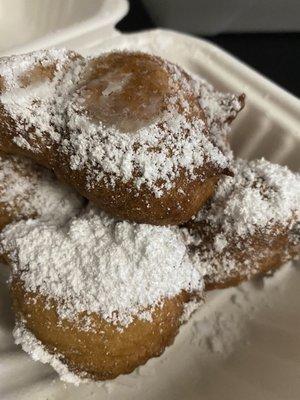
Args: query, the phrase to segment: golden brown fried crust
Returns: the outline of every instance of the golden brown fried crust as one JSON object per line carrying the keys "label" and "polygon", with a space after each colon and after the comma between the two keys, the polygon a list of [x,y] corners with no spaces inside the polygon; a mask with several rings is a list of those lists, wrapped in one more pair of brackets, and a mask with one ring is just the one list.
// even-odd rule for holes
{"label": "golden brown fried crust", "polygon": [[[173,86],[169,84],[169,73],[160,58],[141,53],[113,53],[93,60],[89,63],[83,76],[76,94],[84,102],[84,106],[90,119],[95,122],[103,122],[108,126],[116,126],[122,131],[134,131],[156,120],[167,108],[168,98],[176,95],[179,90],[190,107],[188,118],[196,117],[204,121],[205,117],[196,95],[183,89],[179,80],[176,91]],[[65,153],[60,153],[57,166],[54,171],[60,179],[76,188],[81,194],[89,199],[96,205],[115,217],[141,223],[146,223],[158,225],[176,225],[188,221],[211,196],[215,185],[222,172],[218,170],[207,162],[203,168],[199,168],[196,179],[189,178],[184,170],[174,182],[172,190],[164,190],[161,197],[157,198],[153,192],[145,186],[137,190],[132,180],[124,184],[120,179],[112,188],[106,182],[111,180],[110,175],[100,171],[105,177],[88,190],[87,177],[88,173],[85,169],[73,171],[70,167],[69,155]],[[109,83],[119,82],[122,77],[126,82],[124,88],[106,96],[100,95]],[[180,69],[181,74],[188,82],[191,78]],[[178,103],[175,107],[182,113],[182,106]],[[130,81],[126,81],[126,76],[130,76]]]}
{"label": "golden brown fried crust", "polygon": [[[84,106],[90,118],[96,122],[102,121],[106,126],[116,126],[121,132],[132,132],[153,122],[167,108],[166,99],[173,94],[169,82],[169,73],[163,66],[162,59],[145,53],[131,53],[115,52],[91,60],[88,64],[79,83],[77,93],[84,101]],[[124,80],[124,86],[119,90],[114,91],[107,96],[102,95],[103,91],[111,84],[119,84]],[[192,106],[194,106],[194,112],[205,116],[194,98],[188,96]]]}
{"label": "golden brown fried crust", "polygon": [[[16,126],[22,121],[16,121],[6,110],[0,101],[0,151],[9,154],[28,157],[39,164],[48,168],[51,168],[55,158],[55,144],[51,138],[44,131],[43,142],[41,142],[38,136],[34,135],[35,131],[35,126],[26,126],[24,122],[22,137],[26,137],[26,140],[31,148],[39,149],[38,152],[27,148],[21,147],[14,142],[14,139],[20,136],[20,127]],[[29,87],[46,81],[52,81],[56,73],[56,63],[45,65],[41,62],[39,64],[35,64],[31,69],[25,71],[18,79],[18,86],[21,88],[31,88]],[[65,65],[65,69],[67,70],[75,60],[82,58],[79,54],[70,51],[68,55],[69,58]],[[6,93],[5,80],[0,74],[0,94]]]}
{"label": "golden brown fried crust", "polygon": [[153,321],[149,322],[137,319],[121,332],[116,326],[106,321],[96,314],[91,314],[93,330],[87,331],[78,327],[85,322],[86,312],[79,315],[77,324],[60,319],[56,311],[56,302],[52,300],[47,302],[45,297],[41,295],[27,292],[22,281],[16,275],[11,282],[11,293],[13,305],[17,320],[25,320],[25,325],[45,347],[50,354],[59,354],[60,360],[66,364],[69,369],[77,374],[96,380],[112,379],[121,374],[127,374],[131,372],[137,367],[144,364],[149,358],[158,356],[173,342],[181,323],[180,320],[183,313],[184,304],[190,300],[190,295],[184,292],[171,299],[166,299],[161,307],[157,307],[153,313]]}
{"label": "golden brown fried crust", "polygon": [[[154,193],[145,187],[138,191],[132,187],[132,182],[125,183],[119,182],[113,190],[100,182],[91,190],[87,189],[86,179],[86,175],[84,171],[75,171],[71,169],[67,163],[61,170],[56,170],[56,174],[59,180],[74,187],[81,195],[89,199],[94,204],[109,214],[113,215],[114,217],[139,223],[146,223],[156,225],[178,225],[189,220],[194,215],[198,212],[202,205],[213,195],[215,187],[219,179],[219,176],[211,176],[203,182],[199,181],[190,181],[184,176],[180,176],[176,181],[176,186],[165,194],[163,199],[155,197]],[[182,188],[183,191],[178,192],[178,188]]]}
{"label": "golden brown fried crust", "polygon": [[[34,218],[37,216],[35,212],[28,212],[24,213],[20,204],[21,199],[17,196],[13,199],[11,199],[12,204],[9,205],[7,202],[0,202],[0,231],[5,228],[8,224],[12,223],[24,218]],[[0,153],[0,158],[2,162],[2,160],[11,162],[11,165],[15,172],[16,176],[16,181],[20,177],[30,177],[34,170],[30,168],[26,168],[26,164],[22,162],[21,158],[19,164],[15,158],[6,154]],[[2,252],[2,249],[0,249],[0,262],[6,264],[10,263],[9,262],[7,255]],[[5,194],[7,189],[5,182],[0,182],[0,195]],[[0,169],[1,171],[1,164]]]}
{"label": "golden brown fried crust", "polygon": [[[0,231],[6,227],[7,225],[20,219],[20,217],[23,217],[23,214],[16,198],[13,207],[8,207],[8,203],[0,201]],[[0,262],[5,264],[9,262],[6,256],[0,248]],[[16,173],[21,174],[23,177],[25,172],[18,168],[17,164],[12,162],[16,168]],[[0,196],[4,192],[5,194],[5,185],[2,184],[5,182],[0,182]],[[10,159],[11,156],[0,153],[0,157],[3,161],[3,159]],[[28,218],[36,216],[34,215],[27,215]]]}
{"label": "golden brown fried crust", "polygon": [[[198,95],[184,86],[183,80],[190,83],[193,79],[183,70],[177,66],[175,66],[181,77],[177,82],[170,83],[171,71],[175,65],[171,63],[167,63],[159,57],[145,53],[135,52],[128,53],[124,52],[113,52],[90,60],[82,72],[80,80],[77,84],[76,94],[83,100],[83,105],[89,116],[95,122],[101,121],[106,126],[115,126],[122,132],[132,132],[153,122],[168,108],[169,98],[180,95],[189,105],[188,112],[177,99],[174,106],[181,114],[184,110],[189,118],[196,117],[205,121],[205,114],[199,104]],[[103,91],[111,84],[121,84],[121,88],[111,92],[103,97]]]}
{"label": "golden brown fried crust", "polygon": [[223,289],[231,287],[237,286],[242,282],[251,280],[257,277],[264,276],[270,274],[276,270],[281,267],[284,262],[289,261],[284,258],[282,258],[280,254],[275,254],[267,259],[261,260],[258,269],[251,271],[248,275],[242,274],[232,274],[227,276],[226,279],[218,280],[205,279],[205,289],[208,291],[218,289]]}
{"label": "golden brown fried crust", "polygon": [[[80,193],[102,209],[116,217],[133,221],[161,225],[176,225],[188,221],[202,206],[213,193],[213,189],[219,177],[224,172],[205,161],[204,166],[195,172],[197,176],[192,179],[188,176],[187,171],[183,170],[175,181],[171,190],[164,190],[161,197],[157,198],[151,190],[146,187],[135,189],[132,181],[125,183],[120,181],[113,187],[106,183],[112,177],[100,170],[98,174],[104,174],[104,178],[93,185],[88,185],[88,171],[84,169],[75,171],[70,168],[71,153],[59,150],[59,145],[47,138],[47,131],[41,144],[37,135],[28,136],[31,130],[34,134],[34,127],[27,127],[26,139],[32,148],[38,148],[39,151],[28,150],[16,145],[13,140],[16,135],[16,122],[6,112],[0,103],[0,149],[7,153],[27,156],[42,165],[53,169],[58,178],[76,188]],[[175,98],[180,93],[183,103],[179,100],[173,105],[179,113],[185,112],[187,120],[196,117],[205,122],[205,115],[193,90],[187,90],[180,78],[171,85],[170,80],[171,73],[168,69],[176,68],[171,64],[166,64],[161,58],[141,53],[124,53],[120,52],[106,55],[89,61],[84,69],[79,80],[76,84],[75,98],[79,95],[80,103],[84,105],[88,118],[95,122],[100,121],[107,125],[117,126],[121,131],[133,131],[156,120],[168,108],[168,99]],[[42,65],[38,65],[19,79],[24,88],[44,79],[52,79],[55,73],[55,65],[51,65],[44,70]],[[118,84],[124,77],[125,83],[124,89],[114,91],[107,96],[100,95],[109,83]],[[186,82],[192,79],[187,73],[176,67]],[[182,107],[186,101],[189,105],[189,110]],[[64,137],[68,139],[68,132],[61,132]]]}
{"label": "golden brown fried crust", "polygon": [[[0,231],[7,225],[22,218],[33,218],[37,215],[35,213],[29,214],[24,215],[20,206],[20,200],[17,195],[14,199],[11,199],[12,204],[10,205],[5,202],[0,202]],[[12,157],[11,156],[0,152],[0,170],[2,169],[1,161],[6,161],[10,162],[13,169],[15,173],[16,179],[25,177],[30,177],[34,170],[30,168],[26,168],[26,164],[22,162],[22,159],[20,159],[20,163],[18,163],[16,158]],[[0,196],[6,194],[7,187],[4,182],[0,182]]]}
{"label": "golden brown fried crust", "polygon": [[[300,244],[292,240],[289,230],[281,227],[277,227],[270,233],[258,233],[243,239],[232,238],[228,240],[229,243],[225,250],[231,255],[229,256],[235,263],[235,269],[227,275],[220,271],[211,276],[205,277],[205,286],[206,290],[220,289],[238,285],[242,282],[258,276],[262,276],[268,274],[277,269],[284,263],[298,257],[300,252]],[[222,255],[216,254],[215,256],[221,263]]]}
{"label": "golden brown fried crust", "polygon": [[[18,146],[14,143],[13,138],[18,136],[16,127],[16,123],[6,112],[0,103],[0,151],[12,155],[21,156],[27,157],[39,164],[49,169],[52,165],[55,157],[53,153],[54,144],[49,142],[47,146],[40,146],[39,142],[33,137],[27,140],[30,146],[37,147],[42,150],[39,152],[33,152],[25,148]],[[36,131],[33,127],[27,129],[28,133]]]}
{"label": "golden brown fried crust", "polygon": [[[15,144],[14,139],[19,136],[19,133],[15,119],[11,117],[9,113],[6,111],[4,106],[0,103],[0,150],[5,153],[20,156],[26,156],[32,159],[43,166],[50,167],[48,159],[50,158],[50,154],[44,146],[39,146],[43,151],[35,153],[25,148],[23,148]],[[26,131],[26,138],[29,144],[36,148],[38,144],[35,137],[30,137],[30,133],[36,132],[33,126],[26,128],[24,125],[24,134]],[[27,87],[26,83],[29,83],[29,79],[26,75],[20,78],[25,81],[23,87]],[[0,81],[0,95],[5,89],[4,84],[1,85],[1,79]],[[41,80],[44,79],[44,72],[39,77]],[[36,73],[41,73],[40,68],[38,68]],[[36,76],[35,81],[39,80]],[[47,79],[51,77],[47,75]]]}

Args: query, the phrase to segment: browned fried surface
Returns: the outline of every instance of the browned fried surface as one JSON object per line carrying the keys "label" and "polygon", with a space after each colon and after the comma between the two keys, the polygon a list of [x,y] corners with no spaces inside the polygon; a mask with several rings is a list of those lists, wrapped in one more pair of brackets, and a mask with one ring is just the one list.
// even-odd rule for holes
{"label": "browned fried surface", "polygon": [[102,319],[99,315],[91,314],[92,329],[84,330],[84,320],[87,315],[83,312],[78,318],[77,324],[61,319],[57,316],[55,301],[47,302],[44,296],[26,292],[23,283],[15,275],[11,285],[11,293],[15,312],[18,319],[25,320],[25,325],[45,347],[51,354],[59,354],[62,361],[68,365],[69,369],[84,376],[97,380],[104,380],[114,378],[121,374],[128,374],[138,366],[143,364],[150,358],[160,355],[168,345],[172,343],[178,331],[184,303],[188,301],[189,296],[183,293],[173,298],[164,301],[162,307],[157,307],[153,313],[153,321],[149,322],[137,319],[121,332],[116,327]]}
{"label": "browned fried surface", "polygon": [[[9,154],[25,156],[46,167],[51,168],[55,155],[54,144],[53,140],[47,131],[39,132],[35,120],[34,111],[30,120],[26,120],[26,115],[33,107],[33,105],[38,106],[42,103],[49,100],[46,93],[32,100],[32,105],[28,102],[24,102],[23,111],[19,110],[17,115],[12,115],[0,101],[0,150]],[[0,95],[4,94],[8,96],[23,97],[25,93],[19,90],[26,90],[28,93],[47,82],[52,82],[58,71],[67,70],[71,66],[73,61],[82,57],[74,52],[66,52],[66,57],[64,62],[58,59],[51,62],[44,62],[47,57],[47,50],[39,52],[35,52],[24,55],[0,58],[0,63],[7,64],[7,69],[11,62],[11,73],[9,77],[1,76],[1,69],[0,72]],[[25,139],[28,145],[20,145],[20,138]],[[24,66],[22,71],[15,72],[18,68],[18,64]],[[33,62],[29,62],[31,56]]]}
{"label": "browned fried surface", "polygon": [[[124,132],[132,132],[156,121],[158,128],[163,131],[164,127],[159,125],[159,119],[167,108],[169,99],[179,97],[190,105],[188,111],[182,109],[182,103],[178,101],[174,106],[179,113],[186,112],[188,118],[196,117],[202,120],[205,118],[196,95],[184,85],[184,80],[189,83],[190,77],[177,67],[182,75],[182,80],[171,84],[171,75],[167,68],[172,68],[172,64],[166,64],[160,58],[141,53],[112,53],[93,60],[89,63],[84,72],[75,97],[84,105],[84,109],[91,121],[120,129],[120,135]],[[180,174],[174,181],[170,190],[164,190],[163,195],[159,198],[145,185],[137,189],[131,180],[125,183],[120,180],[112,187],[106,183],[110,180],[109,174],[104,173],[105,176],[91,187],[87,184],[87,169],[75,170],[70,167],[70,161],[67,152],[62,152],[59,164],[55,169],[57,175],[63,180],[68,182],[100,208],[119,218],[131,220],[136,222],[163,225],[171,224],[175,225],[187,221],[207,200],[212,195],[214,186],[221,173],[208,162],[204,163],[203,168],[198,169],[196,178],[191,179],[183,168]],[[102,94],[111,87],[113,92],[106,96]],[[138,176],[140,172],[135,170],[134,175]],[[186,141],[190,133],[186,131]],[[99,169],[99,174],[104,172]],[[170,158],[172,152],[170,146]]]}
{"label": "browned fried surface", "polygon": [[206,289],[222,288],[236,285],[255,276],[271,272],[287,261],[299,258],[300,252],[300,227],[299,223],[300,175],[289,170],[285,167],[271,163],[263,159],[248,162],[238,159],[233,166],[234,176],[222,179],[213,197],[209,202],[197,215],[195,219],[186,224],[188,230],[187,239],[191,254],[200,267],[205,269]]}
{"label": "browned fried surface", "polygon": [[[66,164],[62,170],[56,170],[57,177],[62,181],[70,184],[83,196],[91,200],[97,206],[101,209],[118,218],[128,220],[132,220],[139,223],[148,223],[156,225],[177,225],[190,219],[209,198],[213,195],[215,186],[220,176],[212,176],[207,178],[204,182],[198,181],[190,181],[183,175],[177,181],[177,185],[166,193],[163,198],[158,198],[148,189],[144,187],[139,191],[133,188],[131,182],[125,183],[119,182],[113,190],[100,182],[91,190],[88,189],[86,183],[86,176],[84,171],[74,171]],[[178,187],[183,190],[178,192]]]}
{"label": "browned fried surface", "polygon": [[251,279],[258,276],[267,274],[277,269],[284,263],[298,256],[300,251],[300,245],[293,242],[289,232],[285,229],[281,228],[273,231],[273,233],[266,234],[258,233],[243,240],[239,239],[231,238],[226,248],[222,253],[215,256],[219,263],[222,264],[222,257],[227,253],[226,257],[234,261],[235,267],[232,272],[224,273],[217,269],[214,274],[206,277],[206,290],[219,289],[237,285],[243,281]]}
{"label": "browned fried surface", "polygon": [[36,164],[27,158],[9,155],[0,153],[0,232],[9,224],[22,220],[41,218],[45,220],[58,223],[62,223],[81,211],[84,206],[85,202],[75,191],[64,185],[62,185],[50,171]]}
{"label": "browned fried surface", "polygon": [[[53,134],[43,130],[43,124],[37,129],[34,112],[28,103],[29,121],[20,114],[12,116],[4,106],[0,104],[0,149],[8,153],[28,156],[40,164],[53,169],[59,178],[75,187],[78,191],[104,210],[117,217],[134,221],[161,225],[168,224],[174,225],[185,222],[200,208],[212,194],[214,185],[224,171],[204,157],[203,166],[195,169],[193,179],[188,173],[185,167],[181,167],[172,180],[171,188],[164,189],[165,180],[157,177],[157,182],[163,193],[159,198],[145,185],[138,188],[134,186],[133,181],[144,174],[142,170],[133,170],[132,180],[125,181],[114,177],[114,173],[108,173],[105,168],[93,164],[91,168],[95,174],[92,182],[87,180],[89,172],[86,166],[75,170],[72,162],[79,157],[76,149],[67,150],[68,137],[72,130],[68,124],[68,116],[55,103],[55,96],[49,100],[52,108],[45,107],[45,113],[63,113],[55,121],[50,123],[61,139],[53,139]],[[112,126],[120,130],[119,134],[130,133],[154,123],[162,133],[166,128],[160,118],[171,104],[177,114],[182,115],[190,122],[195,118],[204,123],[204,134],[210,136],[205,127],[205,115],[194,87],[194,80],[180,68],[157,57],[142,53],[115,52],[83,62],[73,78],[69,80],[70,84],[66,91],[65,105],[70,102],[73,112],[78,106],[89,122],[102,125],[102,129]],[[44,65],[43,57],[47,57],[47,51],[19,57],[33,57],[32,65],[16,76],[14,84],[20,89],[31,89],[46,82],[51,82],[59,71],[69,68],[79,56],[71,52],[67,56],[67,62],[59,61]],[[5,80],[2,75],[0,82],[2,92],[14,92],[14,88],[5,87]],[[37,97],[32,103],[35,107],[44,104],[44,98]],[[189,140],[191,128],[186,127],[184,131],[184,142]],[[165,144],[170,154],[170,159],[174,156],[171,144]],[[111,179],[115,179],[115,185],[108,184]],[[158,151],[156,147],[150,150],[154,153]],[[19,55],[11,59],[15,63]],[[9,63],[9,58],[0,61]],[[69,97],[74,88],[75,92]]]}
{"label": "browned fried surface", "polygon": [[14,192],[10,193],[12,184],[19,181],[22,188],[22,182],[24,178],[30,180],[33,176],[37,177],[39,175],[38,168],[34,166],[31,162],[20,158],[3,154],[0,153],[0,175],[3,179],[0,183],[0,230],[10,223],[26,217],[27,218],[34,217],[35,213],[30,210],[27,213],[22,204],[28,198],[29,194],[26,190],[21,189]]}
{"label": "browned fried surface", "polygon": [[[132,132],[156,120],[166,108],[166,100],[175,93],[169,81],[170,75],[164,67],[161,58],[142,53],[112,53],[102,57],[93,59],[88,65],[83,75],[78,92],[91,119],[97,122],[101,121],[106,125],[117,126],[121,131]],[[184,93],[188,100],[193,112],[204,119],[204,115],[198,104],[197,98],[189,93]],[[182,90],[180,82],[175,89]],[[107,95],[102,94],[106,89]]]}

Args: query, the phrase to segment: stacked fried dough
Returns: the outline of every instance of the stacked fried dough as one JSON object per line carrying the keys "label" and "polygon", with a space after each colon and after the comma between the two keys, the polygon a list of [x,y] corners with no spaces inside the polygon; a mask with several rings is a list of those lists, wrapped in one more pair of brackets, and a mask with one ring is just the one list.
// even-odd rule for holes
{"label": "stacked fried dough", "polygon": [[248,161],[234,159],[230,146],[230,125],[244,105],[244,95],[237,96],[218,92],[207,83],[191,76],[179,67],[158,57],[144,53],[114,52],[90,59],[60,48],[0,59],[0,220],[2,232],[0,238],[1,257],[11,268],[10,290],[16,318],[15,339],[32,357],[51,364],[60,374],[62,379],[76,383],[83,379],[106,380],[128,372],[160,353],[173,342],[180,326],[203,300],[205,290],[230,286],[259,274],[270,272],[286,261],[299,256],[300,176],[283,167],[261,160]]}

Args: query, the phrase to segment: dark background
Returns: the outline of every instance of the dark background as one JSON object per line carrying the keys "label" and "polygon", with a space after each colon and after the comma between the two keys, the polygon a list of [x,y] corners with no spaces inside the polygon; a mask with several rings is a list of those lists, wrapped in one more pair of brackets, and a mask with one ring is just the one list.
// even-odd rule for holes
{"label": "dark background", "polygon": [[[286,33],[250,34],[224,34],[207,37],[211,42],[215,43],[254,68],[269,78],[295,95],[300,97],[300,33]],[[130,0],[130,10],[127,16],[123,20],[118,23],[117,28],[122,31],[127,32],[139,31],[156,27],[142,4],[139,0]]]}

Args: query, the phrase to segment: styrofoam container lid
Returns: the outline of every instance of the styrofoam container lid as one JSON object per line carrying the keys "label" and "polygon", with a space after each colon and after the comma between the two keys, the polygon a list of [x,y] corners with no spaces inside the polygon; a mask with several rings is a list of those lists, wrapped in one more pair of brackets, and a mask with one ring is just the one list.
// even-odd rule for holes
{"label": "styrofoam container lid", "polygon": [[[33,361],[13,343],[12,335],[13,321],[6,282],[8,271],[6,267],[0,268],[0,398],[7,400],[75,399],[146,400],[160,399],[184,400],[235,400],[298,400],[300,391],[300,269],[298,264],[284,266],[271,277],[258,280],[233,288],[209,293],[207,301],[181,330],[173,345],[160,357],[152,360],[129,375],[119,377],[112,382],[83,384],[78,387],[62,383],[54,371],[49,366]],[[270,160],[288,165],[296,171],[300,168],[300,101],[263,77],[222,50],[205,41],[171,31],[154,30],[135,34],[123,35],[118,34],[110,39],[97,38],[73,41],[73,48],[85,54],[96,54],[113,49],[137,49],[156,53],[176,62],[185,68],[207,79],[218,88],[239,93],[243,91],[247,94],[246,107],[234,123],[233,138],[233,147],[237,155],[249,158],[264,156]]]}
{"label": "styrofoam container lid", "polygon": [[76,38],[80,41],[84,36],[87,40],[92,33],[96,37],[104,39],[107,36],[113,37],[114,25],[128,12],[128,0],[28,0],[0,0],[0,55],[14,54],[31,51],[44,47],[56,46],[60,44],[66,45],[71,42]]}

